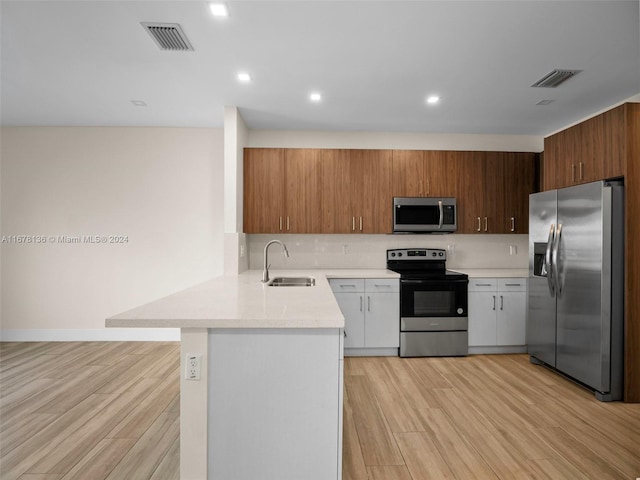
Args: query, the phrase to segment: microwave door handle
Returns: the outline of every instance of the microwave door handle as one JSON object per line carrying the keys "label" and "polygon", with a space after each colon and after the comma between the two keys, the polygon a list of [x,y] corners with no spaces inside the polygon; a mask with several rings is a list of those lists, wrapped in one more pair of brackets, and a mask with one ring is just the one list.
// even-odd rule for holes
{"label": "microwave door handle", "polygon": [[438,228],[441,229],[442,229],[443,225],[443,203],[440,199],[440,201],[438,201],[439,213],[439,224]]}

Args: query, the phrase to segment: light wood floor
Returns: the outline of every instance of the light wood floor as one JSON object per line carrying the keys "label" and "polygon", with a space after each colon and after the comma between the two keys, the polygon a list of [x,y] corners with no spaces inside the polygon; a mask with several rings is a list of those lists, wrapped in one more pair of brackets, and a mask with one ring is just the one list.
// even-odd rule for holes
{"label": "light wood floor", "polygon": [[[635,479],[640,476],[640,404],[599,404],[589,392],[540,367],[532,366],[525,355],[433,359],[345,358],[344,480],[493,479]],[[170,480],[179,478],[179,343],[88,342],[84,343],[0,343],[0,479],[37,480]]]}
{"label": "light wood floor", "polygon": [[343,473],[344,480],[501,479],[631,479],[640,478],[640,404],[601,403],[589,392],[541,367],[530,364],[526,355],[492,355],[457,358],[433,358],[403,359],[394,357],[345,359],[345,399]]}
{"label": "light wood floor", "polygon": [[84,342],[78,343],[0,343],[0,479],[5,480],[170,480],[179,478],[179,344],[175,342]]}

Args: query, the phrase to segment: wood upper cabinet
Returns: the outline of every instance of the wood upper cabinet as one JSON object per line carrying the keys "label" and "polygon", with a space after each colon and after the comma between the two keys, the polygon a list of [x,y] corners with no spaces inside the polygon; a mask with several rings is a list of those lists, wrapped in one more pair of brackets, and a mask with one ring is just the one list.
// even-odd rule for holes
{"label": "wood upper cabinet", "polygon": [[244,232],[249,233],[390,233],[392,229],[392,196],[429,196],[458,198],[458,233],[526,233],[528,213],[528,194],[533,191],[533,154],[490,152],[365,150],[361,149],[290,149],[246,148],[244,162]]}
{"label": "wood upper cabinet", "polygon": [[535,191],[535,154],[527,152],[523,153],[507,152],[500,153],[502,159],[504,171],[504,212],[502,233],[528,234],[529,204],[529,195]]}
{"label": "wood upper cabinet", "polygon": [[457,190],[458,218],[458,233],[508,233],[523,234],[528,233],[528,195],[534,192],[535,153],[503,152],[449,152],[453,164],[457,166],[458,185]]}
{"label": "wood upper cabinet", "polygon": [[624,176],[625,170],[624,137],[625,133],[626,105],[622,105],[609,111],[591,118],[548,137],[544,140],[544,167],[543,188],[547,190]]}
{"label": "wood upper cabinet", "polygon": [[351,198],[351,206],[353,218],[352,227],[357,233],[390,233],[392,229],[392,211],[393,207],[392,182],[392,150],[356,150],[354,156],[350,162],[350,178],[353,191]]}
{"label": "wood upper cabinet", "polygon": [[396,150],[392,150],[393,196],[402,197],[423,197],[452,196],[455,188],[455,175],[451,175],[451,164],[447,162],[447,151]]}
{"label": "wood upper cabinet", "polygon": [[321,206],[321,195],[320,186],[321,178],[320,157],[321,149],[285,149],[284,161],[285,173],[285,206],[283,222],[283,231],[287,233],[322,233],[319,211]]}
{"label": "wood upper cabinet", "polygon": [[457,179],[458,233],[502,233],[504,221],[504,179],[503,162],[498,152],[449,152],[457,167]]}
{"label": "wood upper cabinet", "polygon": [[321,232],[318,210],[320,202],[319,184],[320,180],[320,150],[305,149],[245,148],[244,153],[244,233],[317,233]]}
{"label": "wood upper cabinet", "polygon": [[320,214],[323,233],[389,233],[391,229],[392,196],[391,189],[391,151],[383,150],[353,150],[334,149],[321,151],[322,181],[322,205]]}
{"label": "wood upper cabinet", "polygon": [[285,178],[284,149],[245,148],[244,153],[244,176],[243,180],[244,188],[244,215],[243,219],[244,233],[277,233],[282,231],[285,208],[284,204],[285,198]]}

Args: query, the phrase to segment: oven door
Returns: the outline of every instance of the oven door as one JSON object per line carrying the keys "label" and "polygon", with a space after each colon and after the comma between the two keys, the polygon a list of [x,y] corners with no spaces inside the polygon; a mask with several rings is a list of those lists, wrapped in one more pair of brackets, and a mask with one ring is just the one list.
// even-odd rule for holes
{"label": "oven door", "polygon": [[[401,315],[401,331],[448,330],[455,330],[466,329],[468,300],[467,295],[468,279],[459,279],[453,280],[441,279],[401,279],[400,283],[401,287],[400,291],[401,299],[400,305]],[[459,318],[459,325],[453,320]]]}

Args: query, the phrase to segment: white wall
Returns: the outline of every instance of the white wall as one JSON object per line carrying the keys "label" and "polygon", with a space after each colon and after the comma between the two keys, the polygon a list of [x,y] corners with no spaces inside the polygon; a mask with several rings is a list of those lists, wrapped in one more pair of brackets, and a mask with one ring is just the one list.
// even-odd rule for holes
{"label": "white wall", "polygon": [[[222,273],[223,227],[223,131],[219,129],[191,128],[65,127],[18,127],[1,129],[1,181],[2,235],[43,235],[47,243],[13,243],[6,236],[1,251],[2,293],[2,340],[44,340],[51,339],[84,340],[118,338],[139,339],[167,338],[180,339],[177,331],[116,331],[104,328],[104,318],[200,282]],[[128,243],[114,244],[82,243],[82,235],[102,236],[124,235]],[[80,237],[80,243],[62,243],[57,236]]]}

